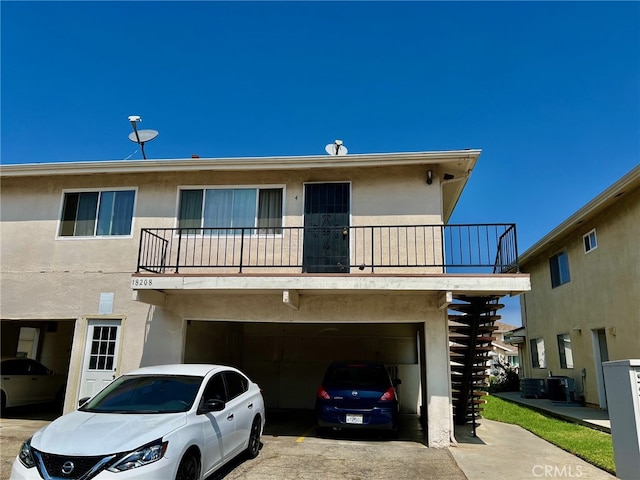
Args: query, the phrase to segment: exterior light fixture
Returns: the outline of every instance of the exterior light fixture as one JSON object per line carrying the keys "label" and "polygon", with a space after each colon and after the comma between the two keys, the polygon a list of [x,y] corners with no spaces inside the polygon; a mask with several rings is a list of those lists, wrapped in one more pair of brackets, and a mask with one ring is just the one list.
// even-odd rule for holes
{"label": "exterior light fixture", "polygon": [[428,170],[427,172],[426,183],[429,185],[431,185],[433,181],[433,172],[432,170]]}

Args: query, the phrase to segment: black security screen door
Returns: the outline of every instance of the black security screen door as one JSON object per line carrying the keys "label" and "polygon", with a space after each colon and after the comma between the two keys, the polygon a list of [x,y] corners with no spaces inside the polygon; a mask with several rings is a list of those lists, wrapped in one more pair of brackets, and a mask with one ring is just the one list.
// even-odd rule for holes
{"label": "black security screen door", "polygon": [[350,261],[349,252],[349,237],[350,187],[349,183],[329,183],[325,184],[307,184],[305,191],[305,210],[304,225],[305,229],[304,242],[304,260],[303,271],[310,273],[348,273]]}

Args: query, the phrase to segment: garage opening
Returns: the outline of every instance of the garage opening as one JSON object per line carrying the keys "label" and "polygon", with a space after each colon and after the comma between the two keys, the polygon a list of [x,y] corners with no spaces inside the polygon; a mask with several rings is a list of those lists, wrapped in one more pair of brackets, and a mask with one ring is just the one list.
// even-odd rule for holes
{"label": "garage opening", "polygon": [[[75,324],[75,320],[3,320],[0,325],[2,332],[1,346],[3,358],[27,358],[37,361],[53,372],[56,377],[63,377],[60,382],[65,386],[68,375],[72,342]],[[10,408],[3,412],[3,416],[18,418],[41,418],[45,419],[54,418],[62,413],[62,402],[58,401],[45,404],[39,404],[20,406]],[[30,402],[29,392],[24,395],[20,394],[21,398],[17,403]],[[37,388],[30,388],[31,393],[36,394]],[[9,384],[5,386],[3,380],[3,388],[10,388]]]}
{"label": "garage opening", "polygon": [[244,371],[262,387],[267,409],[295,409],[310,410],[314,409],[316,392],[329,363],[335,360],[374,360],[384,362],[393,378],[400,378],[402,382],[398,389],[401,413],[419,413],[421,395],[419,357],[417,341],[419,328],[417,324],[407,323],[386,324],[326,323],[301,324],[200,321],[187,321],[184,363],[222,363],[236,366]]}

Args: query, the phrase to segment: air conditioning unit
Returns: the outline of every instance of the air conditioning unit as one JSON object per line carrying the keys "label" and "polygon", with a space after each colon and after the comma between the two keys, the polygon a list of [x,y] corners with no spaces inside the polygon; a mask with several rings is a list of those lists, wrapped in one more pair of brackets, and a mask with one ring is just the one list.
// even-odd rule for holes
{"label": "air conditioning unit", "polygon": [[547,384],[548,398],[552,401],[570,403],[576,403],[575,388],[575,382],[573,378],[564,376],[547,377]]}
{"label": "air conditioning unit", "polygon": [[547,398],[547,392],[546,383],[545,379],[527,378],[523,378],[520,382],[520,387],[521,397],[526,398]]}

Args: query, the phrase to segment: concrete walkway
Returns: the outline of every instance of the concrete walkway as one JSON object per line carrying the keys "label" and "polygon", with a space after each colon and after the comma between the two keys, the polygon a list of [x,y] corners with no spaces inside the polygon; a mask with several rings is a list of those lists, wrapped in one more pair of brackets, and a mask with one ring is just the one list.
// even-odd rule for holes
{"label": "concrete walkway", "polygon": [[[449,449],[469,480],[484,480],[490,478],[503,478],[512,480],[546,478],[616,479],[617,478],[517,426],[481,419],[474,438],[470,425],[456,428],[456,438],[459,444]],[[606,410],[595,409],[574,404],[565,404],[544,399],[533,399],[520,397],[520,392],[493,393],[494,396],[529,407],[544,414],[606,432],[611,433],[610,419]]]}
{"label": "concrete walkway", "polygon": [[457,446],[449,449],[457,463],[469,480],[487,480],[491,479],[528,480],[550,478],[573,478],[601,480],[614,480],[615,477],[517,426],[483,419],[476,432],[476,437],[472,436],[471,426],[457,427],[456,432]]}

